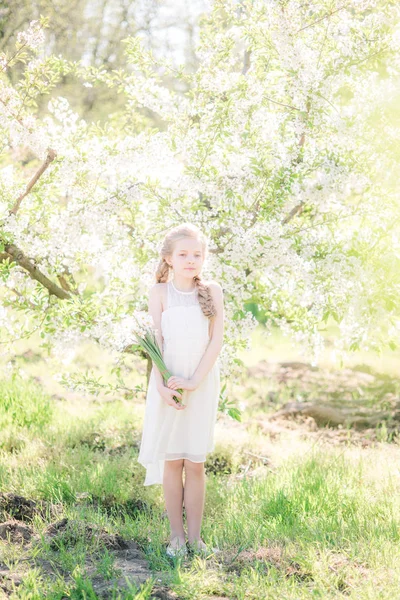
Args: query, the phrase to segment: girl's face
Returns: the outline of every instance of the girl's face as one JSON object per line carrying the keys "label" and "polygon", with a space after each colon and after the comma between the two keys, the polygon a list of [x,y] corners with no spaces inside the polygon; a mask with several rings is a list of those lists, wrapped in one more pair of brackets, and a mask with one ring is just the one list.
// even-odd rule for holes
{"label": "girl's face", "polygon": [[185,238],[176,242],[172,255],[167,258],[167,262],[172,265],[175,275],[187,278],[192,278],[200,273],[204,261],[203,254],[202,245],[200,241],[193,238]]}

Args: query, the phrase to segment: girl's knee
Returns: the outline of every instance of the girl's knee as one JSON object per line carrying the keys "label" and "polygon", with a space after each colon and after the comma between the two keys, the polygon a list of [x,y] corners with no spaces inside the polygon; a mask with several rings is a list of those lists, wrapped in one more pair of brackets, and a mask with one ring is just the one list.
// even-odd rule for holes
{"label": "girl's knee", "polygon": [[185,470],[195,473],[202,473],[204,470],[204,462],[194,462],[189,459],[184,459],[184,462]]}

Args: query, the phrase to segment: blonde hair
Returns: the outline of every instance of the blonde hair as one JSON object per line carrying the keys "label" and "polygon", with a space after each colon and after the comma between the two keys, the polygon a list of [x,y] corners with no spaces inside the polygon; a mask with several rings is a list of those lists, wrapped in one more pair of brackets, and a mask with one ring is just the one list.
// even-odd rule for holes
{"label": "blonde hair", "polygon": [[[196,239],[201,242],[204,259],[208,256],[208,244],[206,236],[197,226],[190,223],[183,223],[169,230],[163,241],[160,252],[161,258],[156,270],[155,277],[157,283],[161,283],[168,282],[171,267],[165,259],[172,255],[176,242],[187,237]],[[196,275],[193,279],[197,288],[199,303],[204,315],[210,319],[216,315],[216,311],[209,286],[203,281],[200,275]]]}

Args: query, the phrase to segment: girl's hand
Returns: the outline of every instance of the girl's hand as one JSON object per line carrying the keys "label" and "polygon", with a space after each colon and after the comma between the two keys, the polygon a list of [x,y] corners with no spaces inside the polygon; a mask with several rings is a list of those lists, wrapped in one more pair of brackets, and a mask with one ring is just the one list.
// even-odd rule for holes
{"label": "girl's hand", "polygon": [[187,379],[180,377],[176,376],[172,376],[167,380],[167,384],[168,388],[175,390],[180,389],[185,389],[191,391],[195,390],[197,388],[196,387],[192,379]]}
{"label": "girl's hand", "polygon": [[158,390],[161,396],[168,405],[173,407],[178,410],[182,410],[186,408],[186,406],[179,403],[174,400],[174,396],[182,400],[182,394],[167,387],[163,385],[162,387],[158,388]]}

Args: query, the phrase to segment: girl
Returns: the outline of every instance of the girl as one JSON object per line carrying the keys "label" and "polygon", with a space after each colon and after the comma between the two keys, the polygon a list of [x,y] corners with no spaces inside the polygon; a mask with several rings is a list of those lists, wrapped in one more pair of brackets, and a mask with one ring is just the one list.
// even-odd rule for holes
{"label": "girl", "polygon": [[[149,312],[153,319],[157,337],[167,368],[173,374],[164,385],[161,373],[154,364],[150,376],[146,401],[144,424],[138,461],[147,469],[144,485],[162,484],[171,531],[167,554],[171,556],[187,555],[182,509],[184,503],[187,521],[188,541],[191,549],[206,552],[210,551],[200,536],[205,496],[205,478],[204,465],[206,454],[214,450],[214,429],[217,413],[220,390],[220,373],[217,359],[223,344],[224,309],[222,288],[217,282],[211,281],[206,283],[201,276],[202,267],[208,252],[206,236],[196,227],[188,222],[171,229],[165,237],[160,252],[161,256],[155,277],[157,282],[151,289],[149,295]],[[185,486],[182,478],[183,468],[185,472]],[[174,395],[181,400],[181,404],[174,400]]]}

